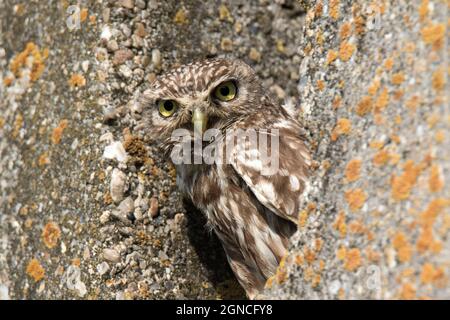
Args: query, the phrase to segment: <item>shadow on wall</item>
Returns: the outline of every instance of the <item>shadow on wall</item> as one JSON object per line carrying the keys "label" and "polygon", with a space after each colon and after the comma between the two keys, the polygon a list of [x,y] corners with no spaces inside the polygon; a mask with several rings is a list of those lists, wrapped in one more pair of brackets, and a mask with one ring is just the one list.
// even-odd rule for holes
{"label": "shadow on wall", "polygon": [[203,266],[209,271],[207,275],[208,279],[214,286],[219,299],[247,299],[245,292],[240,285],[234,275],[228,263],[226,255],[220,242],[214,232],[209,232],[206,227],[206,217],[198,210],[188,200],[184,200],[184,206],[186,210],[187,222],[187,234],[190,242]]}

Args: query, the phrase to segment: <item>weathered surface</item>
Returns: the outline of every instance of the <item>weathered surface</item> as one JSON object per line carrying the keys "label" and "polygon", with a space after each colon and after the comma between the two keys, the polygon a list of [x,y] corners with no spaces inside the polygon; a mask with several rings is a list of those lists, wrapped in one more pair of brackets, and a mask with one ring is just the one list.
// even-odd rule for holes
{"label": "weathered surface", "polygon": [[134,127],[141,114],[136,99],[150,79],[178,64],[218,54],[241,58],[253,65],[267,87],[281,100],[293,98],[300,107],[300,117],[308,129],[317,164],[290,254],[285,258],[264,296],[271,298],[449,298],[450,159],[447,50],[447,1],[376,1],[229,1],[225,6],[219,1],[157,1],[151,0],[81,1],[79,28],[69,31],[67,9],[77,1],[24,1],[0,0],[0,298],[93,298],[214,298],[243,296],[228,267],[219,243],[205,231],[199,213],[183,205],[174,185],[174,172],[144,135],[137,133]]}
{"label": "weathered surface", "polygon": [[450,224],[450,142],[449,138],[450,112],[448,104],[448,32],[448,1],[330,1],[311,1],[306,18],[302,48],[303,56],[300,72],[299,92],[303,117],[310,130],[318,168],[299,219],[299,231],[294,240],[290,253],[268,285],[273,288],[266,293],[270,298],[333,298],[345,299],[358,298],[445,298],[450,298],[449,274],[450,252],[449,228]]}
{"label": "weathered surface", "polygon": [[[297,49],[302,42],[303,7],[293,1],[231,1],[225,6],[219,1],[174,1],[135,0],[107,1],[80,1],[79,11],[73,7],[78,1],[0,1],[0,298],[87,298],[91,299],[196,298],[245,297],[229,269],[221,247],[214,236],[208,234],[199,213],[183,205],[175,187],[173,169],[160,157],[154,146],[134,129],[141,110],[134,100],[154,76],[178,64],[215,55],[225,55],[241,58],[253,65],[267,86],[280,100],[296,96],[300,58]],[[69,30],[76,21],[68,17],[78,12],[80,19],[79,27]]]}

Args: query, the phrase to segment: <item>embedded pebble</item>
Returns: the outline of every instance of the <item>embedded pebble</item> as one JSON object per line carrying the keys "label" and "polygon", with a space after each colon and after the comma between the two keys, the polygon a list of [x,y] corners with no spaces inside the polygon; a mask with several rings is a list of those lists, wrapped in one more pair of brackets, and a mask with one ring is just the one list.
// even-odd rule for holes
{"label": "embedded pebble", "polygon": [[103,248],[103,258],[106,260],[117,263],[118,262],[120,261],[120,255],[118,251],[114,249],[105,248],[104,250]]}
{"label": "embedded pebble", "polygon": [[127,177],[124,172],[116,168],[115,168],[112,173],[111,178],[110,189],[110,193],[112,200],[116,203],[120,202],[123,198],[126,191],[128,187],[127,184]]}

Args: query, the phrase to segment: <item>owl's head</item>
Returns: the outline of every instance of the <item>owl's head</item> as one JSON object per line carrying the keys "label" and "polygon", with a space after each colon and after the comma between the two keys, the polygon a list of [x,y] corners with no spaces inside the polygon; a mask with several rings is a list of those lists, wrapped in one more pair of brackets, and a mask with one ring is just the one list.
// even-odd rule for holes
{"label": "owl's head", "polygon": [[163,143],[163,147],[170,148],[170,138],[173,131],[180,128],[188,130],[194,135],[194,129],[204,131],[212,128],[221,130],[225,129],[236,122],[255,114],[261,113],[262,106],[267,98],[261,84],[252,68],[240,60],[219,59],[213,59],[184,65],[158,78],[150,84],[150,88],[143,93],[143,108],[145,122],[150,120],[149,132],[153,138]]}

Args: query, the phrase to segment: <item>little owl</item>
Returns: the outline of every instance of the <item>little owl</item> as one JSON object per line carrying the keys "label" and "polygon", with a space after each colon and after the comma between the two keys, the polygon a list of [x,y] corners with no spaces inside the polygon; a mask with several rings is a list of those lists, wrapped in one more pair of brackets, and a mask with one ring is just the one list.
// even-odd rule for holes
{"label": "little owl", "polygon": [[[183,161],[175,164],[177,175],[177,184],[182,193],[206,216],[209,227],[216,233],[222,244],[232,270],[249,297],[253,299],[264,286],[268,278],[273,276],[280,261],[287,251],[290,236],[295,232],[298,213],[302,195],[307,187],[311,158],[303,139],[301,126],[287,107],[281,107],[272,101],[251,67],[239,60],[211,59],[205,61],[187,64],[154,80],[143,95],[143,109],[146,131],[154,140],[158,141],[168,158],[173,155],[174,148],[193,145],[199,140],[202,147],[214,144],[217,151],[231,155],[232,161],[201,162]],[[244,145],[225,143],[228,133],[251,129],[258,133],[259,141],[273,136],[277,131],[277,150],[271,146],[274,142],[264,145],[276,153],[278,169],[268,174],[262,174],[263,161],[260,148],[250,145],[246,138]],[[189,134],[181,140],[173,138],[173,133],[178,128]],[[209,129],[214,129],[216,134],[207,139],[202,139]],[[194,149],[189,157],[199,153]]]}

